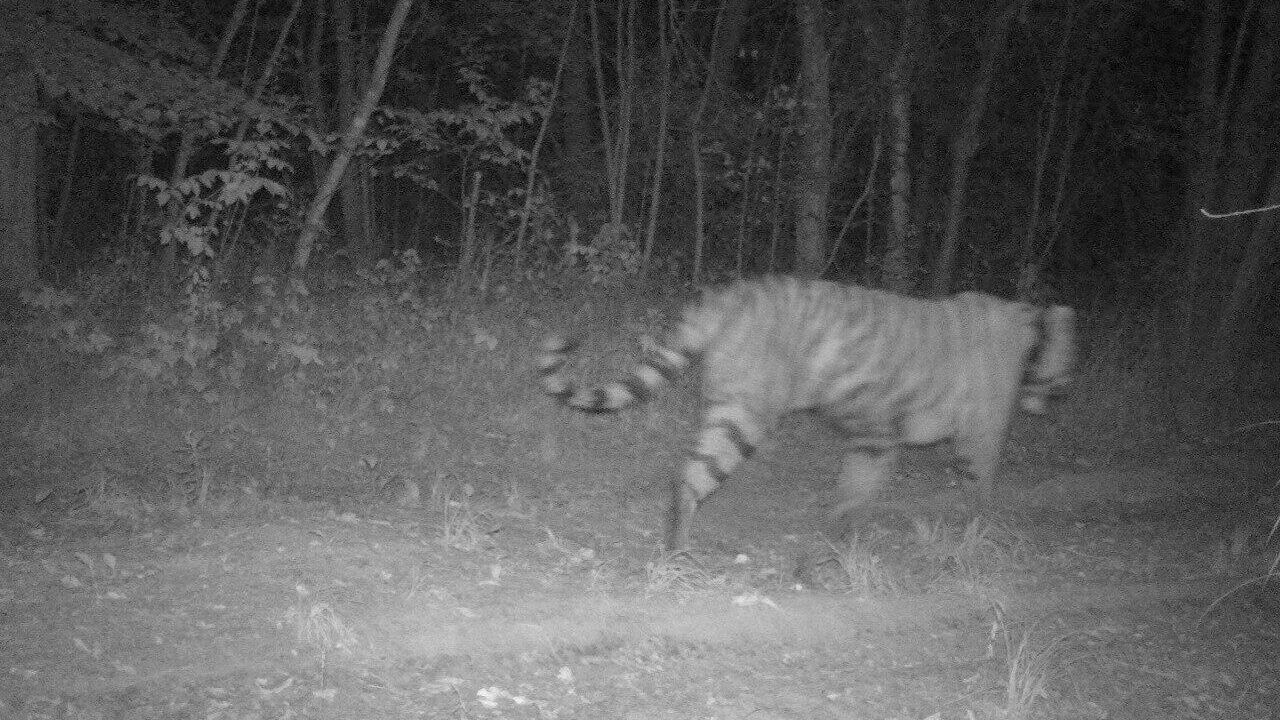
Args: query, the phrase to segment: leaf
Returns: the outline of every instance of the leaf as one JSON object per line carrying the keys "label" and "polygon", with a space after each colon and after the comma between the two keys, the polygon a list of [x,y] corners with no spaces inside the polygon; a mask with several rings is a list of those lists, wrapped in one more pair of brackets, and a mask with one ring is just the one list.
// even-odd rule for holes
{"label": "leaf", "polygon": [[109,348],[114,346],[116,342],[111,336],[107,335],[99,330],[93,330],[85,340],[85,346],[91,351],[95,353],[101,353]]}
{"label": "leaf", "polygon": [[315,348],[309,345],[290,344],[283,347],[282,351],[286,354],[295,358],[303,366],[311,364],[323,365]]}
{"label": "leaf", "polygon": [[498,344],[498,339],[492,334],[485,330],[478,328],[472,328],[473,344],[485,346],[491,351],[495,350]]}

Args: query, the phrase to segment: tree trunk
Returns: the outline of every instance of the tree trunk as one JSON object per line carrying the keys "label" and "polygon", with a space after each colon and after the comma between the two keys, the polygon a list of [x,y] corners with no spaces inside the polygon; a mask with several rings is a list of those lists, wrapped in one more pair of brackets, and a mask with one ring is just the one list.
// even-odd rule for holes
{"label": "tree trunk", "polygon": [[[237,0],[230,18],[221,35],[218,47],[207,71],[208,77],[215,79],[220,76],[222,66],[229,52],[232,42],[245,18],[248,8],[248,0]],[[195,152],[195,141],[200,128],[190,125],[183,130],[171,169],[169,181],[170,186],[175,186],[186,177],[189,164]],[[159,270],[161,274],[159,281],[163,283],[168,282],[173,273],[178,249],[171,241],[163,248]],[[165,211],[167,224],[171,227],[182,223],[187,198],[175,193]]]}
{"label": "tree trunk", "polygon": [[565,69],[563,97],[558,108],[563,183],[567,208],[571,214],[586,214],[601,205],[601,178],[599,172],[601,165],[600,139],[594,115],[596,103],[591,78],[591,64],[592,44],[586,41],[592,26],[588,23],[583,23],[570,47]]}
{"label": "tree trunk", "polygon": [[[306,55],[307,59],[303,86],[310,109],[311,125],[317,135],[324,136],[330,129],[329,103],[323,76],[323,56],[326,22],[327,0],[314,0],[314,6],[310,34],[307,42]],[[309,153],[314,184],[318,189],[327,173],[327,160],[322,152]]]}
{"label": "tree trunk", "polygon": [[800,46],[801,67],[799,89],[803,128],[798,159],[795,235],[795,271],[798,275],[814,277],[821,275],[825,269],[828,227],[828,203],[831,185],[831,152],[832,124],[830,102],[830,69],[825,32],[826,24],[823,0],[796,0],[795,8]]}
{"label": "tree trunk", "polygon": [[[1230,152],[1231,177],[1221,184],[1220,197],[1234,209],[1275,203],[1280,197],[1280,167],[1274,153],[1273,128],[1267,121],[1277,63],[1276,43],[1280,41],[1280,8],[1268,3],[1259,13],[1248,72],[1237,96],[1239,100]],[[1222,299],[1216,317],[1216,341],[1212,345],[1223,353],[1216,361],[1221,363],[1224,381],[1231,382],[1237,377],[1244,357],[1246,339],[1252,335],[1257,320],[1253,311],[1262,293],[1263,270],[1276,253],[1276,212],[1245,215],[1238,221],[1227,220],[1225,266],[1222,272],[1215,274],[1224,287],[1217,293]],[[1269,144],[1273,149],[1269,152],[1261,150]],[[1224,235],[1218,220],[1218,236]]]}
{"label": "tree trunk", "polygon": [[740,39],[746,8],[746,0],[727,0],[720,5],[712,32],[705,77],[698,102],[688,122],[687,148],[690,154],[690,164],[694,182],[693,202],[693,276],[696,282],[701,275],[705,251],[705,177],[702,161],[702,124],[714,87],[721,79],[719,73],[727,67],[731,51]]}
{"label": "tree trunk", "polygon": [[655,134],[654,165],[650,182],[648,216],[646,220],[641,259],[642,272],[648,272],[658,227],[665,169],[667,138],[670,113],[672,62],[670,31],[674,29],[672,0],[661,0],[657,3],[659,14],[659,71],[662,75],[658,85],[659,100],[658,119]]}
{"label": "tree trunk", "polygon": [[0,53],[0,298],[11,299],[38,281],[36,248],[39,231],[37,207],[37,185],[42,159],[35,120],[37,109],[37,83],[34,69],[22,55],[16,52]]}
{"label": "tree trunk", "polygon": [[413,0],[398,0],[381,40],[377,58],[361,103],[352,115],[324,181],[319,188],[306,213],[303,228],[296,246],[292,266],[293,274],[298,277],[305,271],[316,239],[323,230],[324,215],[350,161],[363,137],[369,119],[383,91],[399,35]]}
{"label": "tree trunk", "polygon": [[[1198,101],[1190,145],[1194,150],[1184,197],[1183,283],[1180,294],[1179,357],[1184,371],[1195,376],[1194,386],[1187,389],[1183,421],[1198,429],[1216,430],[1234,402],[1234,385],[1244,359],[1246,342],[1257,322],[1255,307],[1266,291],[1264,269],[1276,256],[1274,213],[1258,213],[1227,219],[1212,219],[1201,216],[1200,207],[1215,211],[1233,211],[1273,203],[1280,186],[1274,129],[1268,122],[1274,87],[1280,19],[1280,8],[1272,3],[1249,4],[1249,11],[1233,17],[1237,24],[1230,28],[1220,0],[1205,0],[1201,40]],[[1224,68],[1222,54],[1229,31],[1236,37],[1230,63]]]}
{"label": "tree trunk", "polygon": [[913,221],[912,174],[910,159],[912,137],[914,77],[918,59],[921,36],[924,31],[921,0],[907,0],[903,8],[898,51],[889,73],[890,163],[890,225],[886,248],[881,263],[881,283],[888,288],[903,293],[913,289],[920,249],[919,229]]}
{"label": "tree trunk", "polygon": [[42,262],[47,262],[56,258],[64,244],[68,233],[66,222],[71,202],[72,192],[77,174],[82,131],[84,123],[82,114],[77,113],[73,123],[61,180],[61,187],[52,225],[49,235],[50,239],[46,245],[41,258]]}
{"label": "tree trunk", "polygon": [[998,59],[1004,51],[1012,22],[1018,8],[1022,5],[1021,0],[1009,3],[1005,9],[989,18],[981,52],[979,67],[970,90],[963,118],[950,144],[952,165],[944,230],[932,269],[930,285],[931,295],[938,296],[949,293],[962,221],[967,202],[967,187],[973,159],[979,144],[979,133]]}
{"label": "tree trunk", "polygon": [[1227,110],[1219,106],[1219,80],[1222,44],[1226,31],[1222,0],[1204,0],[1198,49],[1199,76],[1193,120],[1188,129],[1191,152],[1187,182],[1184,192],[1183,216],[1182,287],[1180,293],[1179,354],[1184,366],[1193,363],[1198,344],[1196,337],[1202,335],[1206,316],[1211,315],[1200,309],[1204,293],[1203,278],[1213,276],[1207,271],[1205,252],[1211,241],[1207,235],[1208,221],[1199,215],[1199,208],[1213,204],[1212,189],[1215,185],[1219,158],[1213,131],[1220,126],[1219,118]]}
{"label": "tree trunk", "polygon": [[[356,93],[360,82],[355,70],[356,48],[351,36],[353,21],[351,0],[331,0],[332,20],[338,76],[337,85],[338,117],[345,121],[353,117],[356,111]],[[356,157],[353,172],[343,173],[340,186],[340,200],[342,211],[343,241],[353,257],[367,257],[374,254],[365,231],[365,207],[360,186],[361,174],[360,161]]]}
{"label": "tree trunk", "polygon": [[515,264],[517,268],[522,267],[524,258],[524,245],[533,205],[535,187],[541,150],[556,107],[567,62],[577,15],[578,2],[574,1],[566,22],[565,32],[545,113],[542,117],[536,138],[531,151],[524,192],[524,201],[515,238]]}

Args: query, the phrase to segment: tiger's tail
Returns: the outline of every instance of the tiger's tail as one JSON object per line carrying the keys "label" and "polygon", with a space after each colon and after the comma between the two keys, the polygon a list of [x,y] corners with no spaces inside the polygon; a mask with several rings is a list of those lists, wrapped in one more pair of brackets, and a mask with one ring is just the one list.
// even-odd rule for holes
{"label": "tiger's tail", "polygon": [[594,387],[580,387],[566,375],[566,365],[579,344],[577,340],[554,334],[543,341],[535,365],[545,393],[560,403],[587,413],[614,413],[649,400],[655,391],[668,384],[686,370],[695,359],[696,351],[679,341],[679,335],[674,342],[657,346],[652,353],[652,357],[640,363],[624,378]]}

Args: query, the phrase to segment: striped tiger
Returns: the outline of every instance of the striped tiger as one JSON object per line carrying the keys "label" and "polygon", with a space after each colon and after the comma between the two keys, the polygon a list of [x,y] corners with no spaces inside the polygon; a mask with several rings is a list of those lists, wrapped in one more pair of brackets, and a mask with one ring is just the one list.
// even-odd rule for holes
{"label": "striped tiger", "polygon": [[672,552],[689,548],[690,525],[698,504],[724,482],[759,445],[781,414],[802,410],[814,410],[841,430],[849,442],[839,481],[839,503],[832,513],[837,520],[872,499],[892,470],[902,445],[927,445],[950,439],[972,476],[971,490],[984,502],[991,499],[996,466],[1015,401],[1031,412],[1044,412],[1046,398],[1059,393],[1071,379],[1075,353],[1074,312],[1062,305],[1043,309],[970,291],[938,300],[923,300],[863,287],[787,277],[768,277],[738,282],[707,294],[685,308],[683,318],[653,353],[624,379],[593,388],[580,388],[566,376],[566,365],[578,342],[556,335],[545,339],[535,362],[545,392],[562,404],[588,413],[614,413],[645,400],[697,360],[702,364],[703,417],[697,439],[672,488],[665,547]]}

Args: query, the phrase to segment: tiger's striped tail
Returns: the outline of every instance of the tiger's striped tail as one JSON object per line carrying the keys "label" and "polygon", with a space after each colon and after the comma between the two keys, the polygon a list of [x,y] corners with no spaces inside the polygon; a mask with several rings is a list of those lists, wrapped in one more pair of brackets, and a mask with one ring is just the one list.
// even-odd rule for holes
{"label": "tiger's striped tail", "polygon": [[587,413],[614,413],[649,400],[655,391],[668,384],[683,372],[692,362],[691,352],[662,345],[655,348],[652,358],[638,364],[625,378],[594,387],[580,387],[566,376],[566,365],[579,344],[577,340],[560,336],[551,336],[543,341],[540,353],[535,362],[545,393],[560,403]]}

